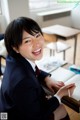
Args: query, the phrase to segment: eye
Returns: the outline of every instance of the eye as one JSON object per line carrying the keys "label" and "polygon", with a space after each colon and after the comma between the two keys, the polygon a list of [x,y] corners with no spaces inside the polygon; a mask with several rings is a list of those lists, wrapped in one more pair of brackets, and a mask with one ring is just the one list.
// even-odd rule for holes
{"label": "eye", "polygon": [[33,41],[30,39],[26,39],[24,43],[29,43]]}
{"label": "eye", "polygon": [[41,33],[37,33],[36,36],[36,38],[41,36]]}

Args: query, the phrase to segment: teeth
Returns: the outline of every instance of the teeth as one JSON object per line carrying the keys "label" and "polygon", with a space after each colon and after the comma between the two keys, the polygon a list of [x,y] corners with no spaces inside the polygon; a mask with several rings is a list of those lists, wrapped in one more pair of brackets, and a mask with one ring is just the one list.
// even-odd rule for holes
{"label": "teeth", "polygon": [[41,48],[35,51],[33,52],[38,52],[42,49]]}

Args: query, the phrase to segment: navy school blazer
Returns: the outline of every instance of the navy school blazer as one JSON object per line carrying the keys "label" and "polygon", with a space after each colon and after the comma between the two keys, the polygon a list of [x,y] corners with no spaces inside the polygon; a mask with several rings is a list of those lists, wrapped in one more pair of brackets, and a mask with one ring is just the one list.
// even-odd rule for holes
{"label": "navy school blazer", "polygon": [[53,111],[59,106],[59,102],[56,97],[53,96],[51,99],[47,100],[45,97],[45,92],[42,87],[41,83],[43,82],[45,77],[49,75],[49,74],[43,71],[42,70],[37,78],[35,74],[35,73],[32,67],[28,61],[20,55],[16,59],[10,56],[7,57],[6,62],[6,67],[4,75],[2,82],[2,84],[0,92],[0,113],[3,112],[7,112],[8,116],[8,120],[43,120],[49,120],[49,118]]}

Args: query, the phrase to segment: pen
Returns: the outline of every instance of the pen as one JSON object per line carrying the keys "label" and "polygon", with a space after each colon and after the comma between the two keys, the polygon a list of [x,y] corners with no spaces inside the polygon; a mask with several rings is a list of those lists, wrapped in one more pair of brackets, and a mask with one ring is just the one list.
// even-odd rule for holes
{"label": "pen", "polygon": [[68,94],[69,98],[71,95],[70,94],[70,90],[68,88]]}

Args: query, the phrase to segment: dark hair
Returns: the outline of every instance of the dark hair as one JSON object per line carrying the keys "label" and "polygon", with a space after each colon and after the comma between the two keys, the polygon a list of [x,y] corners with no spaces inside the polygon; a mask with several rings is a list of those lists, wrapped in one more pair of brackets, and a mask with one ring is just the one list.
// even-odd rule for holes
{"label": "dark hair", "polygon": [[33,20],[29,18],[25,17],[20,17],[16,19],[11,22],[8,26],[5,32],[5,39],[4,37],[5,41],[5,45],[8,53],[9,54],[12,56],[14,54],[16,54],[12,47],[14,47],[18,49],[22,42],[22,39],[23,31],[25,31],[32,35],[34,35],[34,33],[36,33],[40,32],[42,35],[42,32],[38,24]]}

